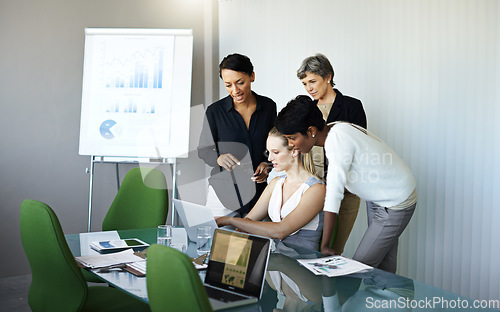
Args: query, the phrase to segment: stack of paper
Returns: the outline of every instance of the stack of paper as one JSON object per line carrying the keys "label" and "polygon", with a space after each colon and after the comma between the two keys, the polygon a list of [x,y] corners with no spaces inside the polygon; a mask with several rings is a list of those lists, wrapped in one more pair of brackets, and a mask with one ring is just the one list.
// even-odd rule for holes
{"label": "stack of paper", "polygon": [[[125,270],[137,276],[141,277],[146,275],[146,261],[138,261],[140,262],[136,262],[128,263],[126,265]],[[194,262],[192,262],[196,269],[200,270],[205,269],[207,268],[207,264],[198,264]]]}
{"label": "stack of paper", "polygon": [[136,262],[128,263],[125,268],[125,270],[137,276],[139,276],[141,277],[146,275],[146,261],[139,261],[141,262]]}
{"label": "stack of paper", "polygon": [[340,256],[332,256],[328,257],[312,259],[298,259],[297,261],[316,275],[325,275],[329,277],[341,276],[368,270],[373,268],[372,267],[351,259]]}
{"label": "stack of paper", "polygon": [[142,261],[146,261],[140,257],[135,255],[133,249],[127,249],[127,250],[119,252],[107,254],[84,256],[75,257],[76,261],[85,267],[90,268],[100,268],[115,265],[128,263]]}

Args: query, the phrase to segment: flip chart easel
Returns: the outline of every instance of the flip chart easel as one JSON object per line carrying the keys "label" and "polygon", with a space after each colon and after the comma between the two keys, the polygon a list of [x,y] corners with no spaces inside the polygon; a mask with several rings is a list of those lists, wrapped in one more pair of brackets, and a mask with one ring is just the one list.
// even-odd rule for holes
{"label": "flip chart easel", "polygon": [[[188,158],[189,146],[189,136],[193,42],[192,29],[152,29],[86,28],[85,33],[85,42],[79,153],[91,156],[90,172],[88,231],[90,231],[94,164],[107,162],[116,163],[138,163],[145,162],[169,164],[173,167],[172,179],[173,183],[172,200],[176,196],[176,158]],[[175,215],[172,205],[172,223]]]}
{"label": "flip chart easel", "polygon": [[127,164],[149,164],[154,165],[167,164],[171,166],[172,178],[172,190],[170,198],[169,198],[171,217],[170,221],[172,225],[178,224],[175,212],[175,208],[173,204],[173,200],[177,197],[176,191],[177,192],[177,158],[159,159],[134,158],[118,157],[95,156],[91,156],[90,168],[87,168],[87,173],[89,173],[89,189],[88,220],[87,231],[90,232],[91,230],[92,203],[93,193],[94,165],[97,163],[104,163]]}

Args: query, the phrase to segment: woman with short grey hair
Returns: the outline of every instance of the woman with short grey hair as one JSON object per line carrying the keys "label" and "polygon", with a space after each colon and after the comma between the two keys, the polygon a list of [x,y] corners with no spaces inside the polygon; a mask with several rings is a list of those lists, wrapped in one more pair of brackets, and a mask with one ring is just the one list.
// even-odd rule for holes
{"label": "woman with short grey hair", "polygon": [[[334,76],[334,70],[328,58],[321,53],[305,58],[297,72],[297,76],[301,81],[309,95],[314,99],[317,106],[320,110],[327,124],[336,121],[344,121],[352,123],[365,128],[367,127],[366,116],[361,101],[355,98],[348,96],[342,94],[338,89],[334,88],[335,84],[333,80]],[[346,242],[352,229],[358,213],[360,202],[360,198],[346,190],[345,191],[338,216],[339,219],[336,237],[328,240],[323,239],[322,245],[323,250],[329,248],[333,249],[330,253],[342,254]],[[312,150],[312,157],[317,174],[321,177],[325,179],[328,166],[323,147],[319,146],[315,146]]]}
{"label": "woman with short grey hair", "polygon": [[300,67],[297,71],[297,77],[302,80],[309,74],[307,73],[312,73],[320,76],[324,79],[328,79],[329,74],[332,78],[328,80],[332,87],[336,86],[333,80],[334,75],[334,71],[332,66],[328,59],[323,54],[317,53],[316,55],[306,58],[302,63]]}

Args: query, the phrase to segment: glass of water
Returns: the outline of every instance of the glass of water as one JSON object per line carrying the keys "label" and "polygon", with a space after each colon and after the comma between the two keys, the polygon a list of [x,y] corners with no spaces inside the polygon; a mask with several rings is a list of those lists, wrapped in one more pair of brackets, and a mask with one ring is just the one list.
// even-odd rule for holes
{"label": "glass of water", "polygon": [[201,226],[197,228],[197,253],[201,255],[210,252],[212,237],[212,235],[211,226]]}
{"label": "glass of water", "polygon": [[171,247],[183,253],[186,253],[187,249],[185,244],[181,243],[174,243],[169,247]]}
{"label": "glass of water", "polygon": [[172,226],[170,225],[159,225],[157,229],[157,243],[158,245],[162,245],[170,247],[172,242]]}

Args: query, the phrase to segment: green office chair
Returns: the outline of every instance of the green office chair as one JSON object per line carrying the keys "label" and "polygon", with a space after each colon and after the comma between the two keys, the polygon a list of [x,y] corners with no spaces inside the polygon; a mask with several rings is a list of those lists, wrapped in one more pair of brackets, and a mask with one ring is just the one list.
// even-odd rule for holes
{"label": "green office chair", "polygon": [[152,245],[147,252],[147,274],[146,279],[148,296],[150,305],[152,312],[159,312],[166,311],[175,307],[175,311],[195,312],[212,311],[206,292],[197,271],[187,256],[180,252],[172,248],[160,245]]}
{"label": "green office chair", "polygon": [[132,169],[127,173],[117,194],[103,221],[102,226],[102,231],[113,230],[121,230],[147,228],[152,228],[165,223],[168,212],[168,195],[167,186],[164,174],[160,170],[149,168],[144,168],[138,167]]}
{"label": "green office chair", "polygon": [[29,290],[28,301],[30,308],[35,312],[41,312],[106,311],[150,311],[148,305],[114,288],[97,286],[88,287],[80,270],[68,246],[61,227],[57,217],[51,208],[45,204],[34,200],[24,200],[21,205],[20,222],[21,238],[24,249],[30,265],[32,276],[32,282]]}

